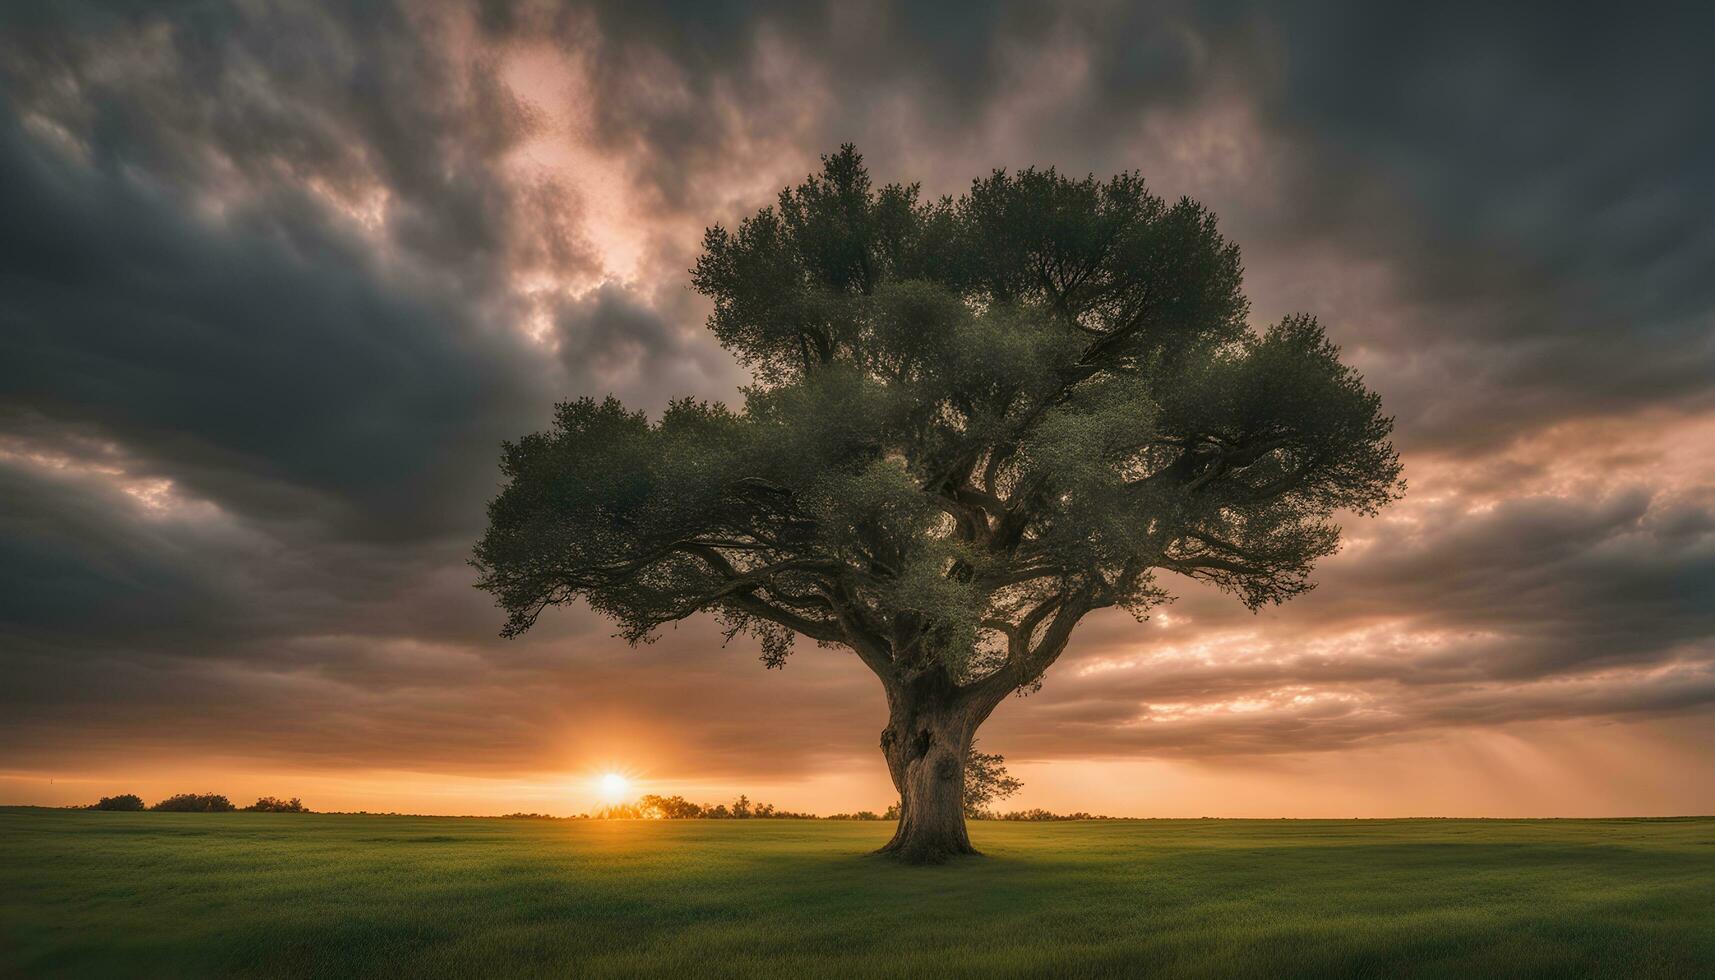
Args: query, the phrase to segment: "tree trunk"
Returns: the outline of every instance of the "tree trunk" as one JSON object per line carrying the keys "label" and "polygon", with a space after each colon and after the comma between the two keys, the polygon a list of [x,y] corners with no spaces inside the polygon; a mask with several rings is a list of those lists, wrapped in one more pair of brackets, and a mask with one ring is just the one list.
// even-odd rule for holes
{"label": "tree trunk", "polygon": [[964,765],[973,735],[982,718],[972,705],[957,703],[943,691],[916,689],[890,693],[890,724],[882,733],[881,744],[894,783],[900,794],[900,816],[895,836],[878,853],[891,854],[911,863],[939,863],[953,856],[977,854],[967,835],[963,807]]}

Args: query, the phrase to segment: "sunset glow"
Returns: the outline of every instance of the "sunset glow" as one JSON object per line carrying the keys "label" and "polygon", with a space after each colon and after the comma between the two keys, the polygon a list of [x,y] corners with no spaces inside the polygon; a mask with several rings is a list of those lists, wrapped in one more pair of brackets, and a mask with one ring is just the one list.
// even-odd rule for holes
{"label": "sunset glow", "polygon": [[630,780],[625,776],[616,772],[608,772],[599,776],[598,787],[603,802],[616,803],[626,801],[631,790]]}

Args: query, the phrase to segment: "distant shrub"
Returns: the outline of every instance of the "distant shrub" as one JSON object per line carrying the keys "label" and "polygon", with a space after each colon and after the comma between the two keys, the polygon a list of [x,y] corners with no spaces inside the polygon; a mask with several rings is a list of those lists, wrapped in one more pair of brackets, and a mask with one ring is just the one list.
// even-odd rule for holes
{"label": "distant shrub", "polygon": [[[623,815],[631,815],[630,810],[635,809],[636,815],[646,819],[817,819],[814,814],[791,811],[768,803],[755,803],[743,794],[732,804],[697,804],[678,795],[666,796],[647,794],[642,796],[634,808],[628,807]],[[613,808],[595,813],[597,817],[608,816]]]}
{"label": "distant shrub", "polygon": [[295,797],[289,800],[281,800],[270,796],[261,797],[253,804],[242,809],[251,812],[275,812],[306,813],[311,812],[302,804],[301,800]]}
{"label": "distant shrub", "polygon": [[704,814],[704,807],[677,795],[665,796],[646,794],[639,800],[639,805],[647,817],[654,819],[692,819],[701,818]]}
{"label": "distant shrub", "polygon": [[101,798],[99,802],[89,807],[90,809],[108,811],[141,811],[145,809],[145,805],[142,799],[136,794],[122,794],[114,796]]}
{"label": "distant shrub", "polygon": [[163,800],[152,806],[150,810],[174,812],[232,812],[237,809],[224,794],[179,794]]}
{"label": "distant shrub", "polygon": [[515,812],[502,815],[502,819],[554,820],[555,819],[560,819],[549,814],[529,812]]}
{"label": "distant shrub", "polygon": [[876,821],[883,820],[883,816],[873,811],[864,810],[853,813],[842,813],[832,814],[826,819],[835,820]]}

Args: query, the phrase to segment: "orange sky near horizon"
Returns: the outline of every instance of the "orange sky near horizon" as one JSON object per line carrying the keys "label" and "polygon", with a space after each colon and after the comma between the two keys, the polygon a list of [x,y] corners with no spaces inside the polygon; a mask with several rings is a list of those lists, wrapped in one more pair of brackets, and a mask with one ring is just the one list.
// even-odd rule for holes
{"label": "orange sky near horizon", "polygon": [[[1621,724],[1558,724],[1512,732],[1466,732],[1409,744],[1227,763],[1113,760],[1018,762],[1008,767],[1026,786],[1000,810],[1036,808],[1138,818],[1279,818],[1326,819],[1415,817],[1574,818],[1707,815],[1715,774],[1706,764],[1710,725],[1665,732]],[[729,802],[740,794],[784,808],[820,814],[884,809],[895,798],[882,765],[857,762],[807,779],[738,781],[658,776],[613,759],[560,771],[495,777],[388,771],[318,771],[297,767],[268,770],[247,759],[211,757],[149,766],[86,770],[67,777],[0,771],[0,801],[50,806],[81,806],[103,796],[135,791],[148,802],[179,792],[219,792],[242,806],[260,796],[300,797],[314,810],[490,816],[523,811],[569,816],[596,811],[607,803],[599,781],[609,770],[627,774],[634,793],[676,794],[701,803]]]}

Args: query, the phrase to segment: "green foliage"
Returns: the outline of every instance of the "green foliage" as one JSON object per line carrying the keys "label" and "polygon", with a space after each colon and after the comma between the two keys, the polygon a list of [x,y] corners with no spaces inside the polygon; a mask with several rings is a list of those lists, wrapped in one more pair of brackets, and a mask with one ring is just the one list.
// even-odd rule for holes
{"label": "green foliage", "polygon": [[647,816],[657,819],[694,819],[702,817],[706,808],[702,805],[691,802],[678,795],[664,796],[653,794],[646,794],[638,801]]}
{"label": "green foliage", "polygon": [[[815,815],[782,810],[771,803],[754,803],[742,794],[731,806],[699,804],[689,801],[678,795],[666,796],[645,793],[626,815],[643,819],[816,819]],[[597,816],[613,815],[598,813]]]}
{"label": "green foliage", "polygon": [[91,809],[107,811],[141,811],[145,809],[144,801],[135,794],[122,794],[114,796],[101,798]]}
{"label": "green foliage", "polygon": [[993,858],[916,871],[860,854],[886,841],[894,824],[868,821],[566,821],[268,814],[137,814],[0,809],[0,975],[11,977],[679,976],[768,978],[1109,976],[1270,977],[1709,977],[1715,973],[1715,820],[1493,820],[977,822],[970,825],[974,843]]}
{"label": "green foliage", "polygon": [[224,794],[191,794],[187,793],[172,796],[158,802],[149,809],[157,811],[180,812],[231,812],[237,809]]}
{"label": "green foliage", "polygon": [[242,809],[249,812],[277,812],[306,813],[311,812],[303,804],[300,799],[294,797],[289,800],[283,800],[268,796],[260,798],[253,804]]}
{"label": "green foliage", "polygon": [[1064,814],[1058,814],[1042,808],[1033,808],[1026,810],[989,814],[988,819],[1006,822],[1044,822],[1108,820],[1112,818],[1081,811]]}
{"label": "green foliage", "polygon": [[972,819],[980,818],[987,814],[992,804],[1011,796],[1023,787],[1023,783],[1006,770],[1004,755],[978,752],[974,742],[965,761],[963,801],[966,817]]}
{"label": "green foliage", "polygon": [[526,631],[545,608],[579,599],[616,620],[631,641],[648,640],[659,626],[705,610],[760,641],[766,665],[781,666],[797,636],[850,647],[895,691],[931,676],[987,702],[1038,681],[1085,613],[1117,605],[1140,615],[1169,596],[1166,574],[1213,583],[1254,608],[1305,592],[1313,563],[1338,548],[1337,512],[1373,513],[1401,491],[1388,417],[1311,317],[1295,316],[1259,332],[1249,328],[1238,252],[1198,203],[1157,199],[1137,174],[1071,179],[1050,169],[988,175],[961,197],[923,202],[915,185],[875,186],[851,146],[734,230],[710,228],[691,282],[715,304],[709,328],[756,376],[739,407],[680,400],[654,422],[612,400],[579,399],[559,406],[553,427],[504,446],[502,489],[472,563],[508,614],[507,635]]}

